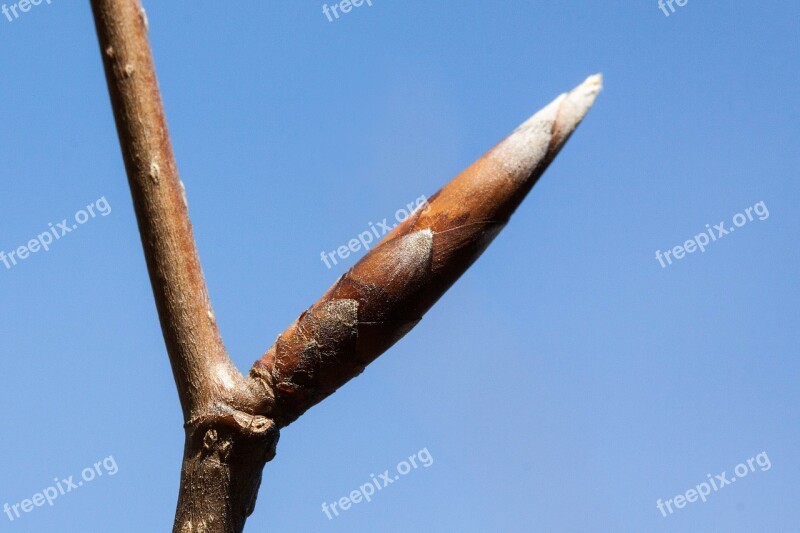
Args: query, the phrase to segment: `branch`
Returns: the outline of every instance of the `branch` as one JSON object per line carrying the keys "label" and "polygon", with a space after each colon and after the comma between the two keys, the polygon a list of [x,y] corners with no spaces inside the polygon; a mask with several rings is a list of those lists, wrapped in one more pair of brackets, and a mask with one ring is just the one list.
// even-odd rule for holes
{"label": "branch", "polygon": [[174,526],[176,533],[239,533],[253,510],[265,463],[274,456],[279,433],[273,421],[252,412],[256,403],[252,380],[246,380],[234,366],[224,348],[210,303],[193,236],[183,184],[179,178],[169,136],[147,35],[147,19],[139,0],[91,0],[108,86],[146,260],[164,337],[184,414],[186,436],[178,506]]}
{"label": "branch", "polygon": [[280,427],[287,425],[356,375],[415,326],[426,312],[479,256],[500,231],[588,111],[601,87],[601,78],[597,74],[567,94],[563,94],[520,126],[508,137],[447,185],[386,237],[383,241],[337,281],[320,300],[299,317],[252,368],[250,376],[273,394],[268,399],[275,402],[273,417]]}
{"label": "branch", "polygon": [[146,16],[138,0],[91,0],[115,119],[156,304],[184,414],[186,436],[179,500],[174,527],[175,533],[240,533],[254,507],[265,463],[274,457],[279,427],[287,425],[354,376],[409,331],[483,251],[502,228],[588,111],[600,89],[600,76],[591,77],[576,89],[556,99],[446,186],[394,230],[289,327],[244,378],[233,365],[224,348],[210,304],[192,232],[183,186],[178,176],[148,41]]}
{"label": "branch", "polygon": [[163,332],[186,421],[196,417],[242,377],[226,353],[214,318],[194,240],[183,185],[179,178],[170,140],[147,35],[147,23],[143,8],[137,0],[91,0],[92,6],[120,142],[151,282]]}

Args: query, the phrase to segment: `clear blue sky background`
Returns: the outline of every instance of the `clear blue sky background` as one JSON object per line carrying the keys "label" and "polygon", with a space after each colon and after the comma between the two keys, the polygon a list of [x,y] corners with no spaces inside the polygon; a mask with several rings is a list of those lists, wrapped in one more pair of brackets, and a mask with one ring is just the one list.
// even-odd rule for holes
{"label": "clear blue sky background", "polygon": [[[605,90],[579,130],[491,248],[410,334],[353,381],[283,432],[276,459],[268,465],[249,531],[312,532],[504,531],[617,532],[800,532],[796,504],[800,466],[798,327],[798,131],[799,111],[798,2],[690,2],[666,18],[654,0],[585,2],[375,0],[330,24],[317,1],[285,2],[147,2],[151,36],[173,140],[218,321],[235,362],[245,370],[355,259],[327,269],[319,258],[422,194],[430,195],[535,111],[594,72],[604,72]],[[183,443],[180,410],[154,307],[117,140],[88,2],[54,0],[10,22],[0,17],[0,158],[0,250],[12,250],[103,195],[113,208],[9,271],[0,263],[2,316],[0,505],[16,503],[112,454],[120,468],[12,522],[0,513],[0,532],[158,532],[171,530]],[[763,199],[771,214],[662,270],[654,252],[672,247]],[[320,509],[425,447],[435,460],[329,522]],[[764,450],[773,465],[663,518],[655,500],[669,499]]]}

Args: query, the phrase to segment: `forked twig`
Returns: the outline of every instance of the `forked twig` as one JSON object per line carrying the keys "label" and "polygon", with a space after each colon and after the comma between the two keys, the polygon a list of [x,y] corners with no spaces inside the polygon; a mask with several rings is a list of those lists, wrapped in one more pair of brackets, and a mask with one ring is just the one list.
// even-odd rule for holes
{"label": "forked twig", "polygon": [[279,430],[352,378],[415,326],[426,312],[490,244],[589,110],[601,86],[600,76],[592,76],[574,90],[558,97],[433,196],[335,283],[321,298],[295,321],[244,377],[234,366],[223,345],[210,304],[190,224],[183,186],[178,176],[147,35],[147,20],[139,0],[91,0],[115,119],[157,308],[184,415],[186,438],[179,499],[174,529],[177,533],[241,533],[248,515],[252,514],[265,463],[274,456]]}

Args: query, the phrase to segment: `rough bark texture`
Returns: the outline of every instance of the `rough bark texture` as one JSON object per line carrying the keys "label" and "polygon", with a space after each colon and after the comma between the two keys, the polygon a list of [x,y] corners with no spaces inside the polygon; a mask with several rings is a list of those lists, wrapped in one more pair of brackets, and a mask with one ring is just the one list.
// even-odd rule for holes
{"label": "rough bark texture", "polygon": [[185,191],[177,172],[147,36],[147,17],[138,0],[91,0],[115,119],[157,308],[183,411],[186,436],[179,499],[174,529],[177,533],[240,533],[254,508],[264,465],[274,457],[280,430],[357,374],[410,330],[494,239],[585,115],[600,89],[600,76],[591,77],[573,91],[560,96],[433,196],[334,284],[321,299],[298,318],[244,377],[234,366],[224,348],[210,304],[190,224]]}

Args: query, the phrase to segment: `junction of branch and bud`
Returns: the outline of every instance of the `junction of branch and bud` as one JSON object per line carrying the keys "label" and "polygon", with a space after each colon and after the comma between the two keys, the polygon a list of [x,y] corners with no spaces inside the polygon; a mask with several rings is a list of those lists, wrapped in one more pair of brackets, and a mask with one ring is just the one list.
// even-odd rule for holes
{"label": "junction of branch and bud", "polygon": [[208,295],[189,219],[186,193],[177,171],[147,35],[147,20],[139,0],[91,0],[108,86],[147,265],[165,341],[184,414],[186,436],[178,507],[174,528],[177,533],[240,533],[255,504],[264,465],[274,457],[280,430],[349,381],[419,323],[425,313],[471,265],[498,234],[592,106],[601,88],[601,76],[592,76],[542,109],[449,183],[389,233],[290,326],[244,376],[233,364],[223,345]]}

